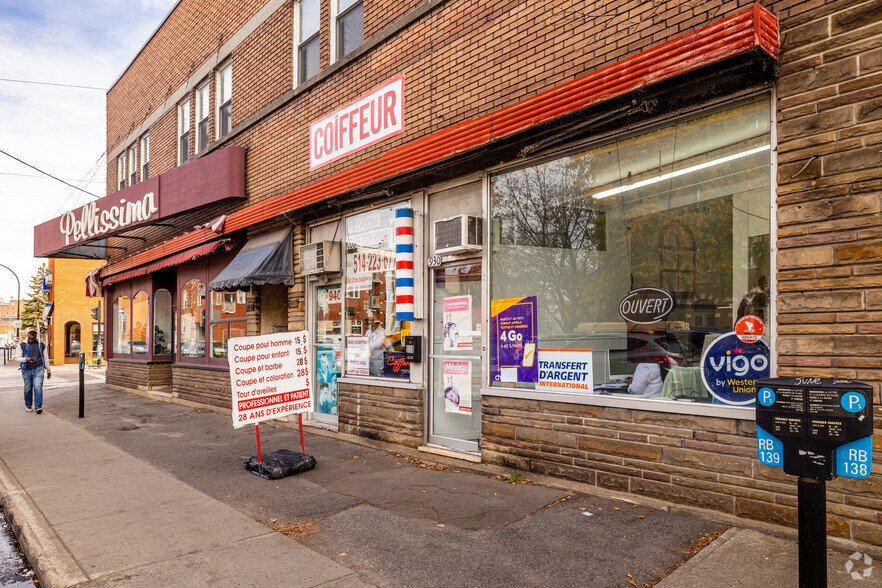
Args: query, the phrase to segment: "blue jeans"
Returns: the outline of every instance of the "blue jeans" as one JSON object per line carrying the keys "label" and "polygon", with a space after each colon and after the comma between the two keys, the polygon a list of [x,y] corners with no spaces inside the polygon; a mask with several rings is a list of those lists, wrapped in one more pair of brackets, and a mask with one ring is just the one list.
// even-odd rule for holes
{"label": "blue jeans", "polygon": [[24,402],[29,409],[32,405],[32,397],[35,403],[34,408],[41,408],[43,399],[44,367],[41,366],[33,369],[23,369],[22,374],[24,382]]}

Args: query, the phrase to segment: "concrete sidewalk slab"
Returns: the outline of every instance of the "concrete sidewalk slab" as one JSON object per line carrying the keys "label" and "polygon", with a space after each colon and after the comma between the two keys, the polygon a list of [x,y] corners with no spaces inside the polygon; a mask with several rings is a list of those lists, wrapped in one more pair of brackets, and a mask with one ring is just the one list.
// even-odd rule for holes
{"label": "concrete sidewalk slab", "polygon": [[[8,388],[0,392],[0,498],[43,587],[103,584],[113,575],[115,585],[163,585],[159,577],[175,578],[165,585],[247,586],[259,580],[261,585],[287,585],[318,586],[336,582],[348,586],[362,583],[351,570],[280,534],[85,431],[48,413],[37,415],[18,410],[20,391]],[[285,575],[281,575],[280,562],[285,562]]]}
{"label": "concrete sidewalk slab", "polygon": [[[693,588],[697,586],[725,586],[729,588],[755,588],[759,587],[794,588],[799,585],[798,546],[796,541],[770,536],[753,530],[732,528],[727,531],[670,575],[656,585],[660,588]],[[834,588],[846,588],[882,586],[882,567],[877,562],[866,566],[862,557],[859,567],[847,566],[849,555],[828,549],[827,562],[827,586]],[[861,577],[855,578],[850,575],[850,571],[857,571]],[[870,574],[863,576],[868,568]]]}

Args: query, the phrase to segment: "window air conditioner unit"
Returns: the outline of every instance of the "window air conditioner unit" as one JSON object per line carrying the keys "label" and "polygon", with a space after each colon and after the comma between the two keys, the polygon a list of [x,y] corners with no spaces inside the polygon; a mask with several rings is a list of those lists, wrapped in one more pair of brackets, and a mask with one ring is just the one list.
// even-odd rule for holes
{"label": "window air conditioner unit", "polygon": [[300,271],[302,275],[313,275],[341,272],[341,243],[338,241],[318,241],[300,246]]}
{"label": "window air conditioner unit", "polygon": [[483,229],[483,218],[476,216],[461,215],[439,220],[434,222],[434,254],[439,255],[461,253],[471,251],[477,251],[482,249]]}

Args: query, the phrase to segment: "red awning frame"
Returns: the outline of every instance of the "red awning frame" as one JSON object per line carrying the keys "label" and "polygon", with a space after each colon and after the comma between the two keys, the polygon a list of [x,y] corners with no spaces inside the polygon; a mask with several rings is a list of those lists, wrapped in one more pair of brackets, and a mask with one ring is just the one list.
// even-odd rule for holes
{"label": "red awning frame", "polygon": [[138,268],[110,276],[102,281],[102,287],[144,275],[170,267],[182,264],[213,253],[224,244],[225,240],[221,240],[198,246],[171,256]]}
{"label": "red awning frame", "polygon": [[[745,10],[714,22],[562,84],[485,115],[464,121],[392,149],[375,158],[290,192],[246,207],[228,216],[223,228],[223,235],[232,233],[280,215],[424,166],[439,163],[448,158],[633,91],[749,51],[759,49],[775,60],[778,56],[778,20],[773,14],[757,3]],[[201,228],[103,268],[101,275],[105,277],[124,272],[217,237],[217,233],[207,228]]]}

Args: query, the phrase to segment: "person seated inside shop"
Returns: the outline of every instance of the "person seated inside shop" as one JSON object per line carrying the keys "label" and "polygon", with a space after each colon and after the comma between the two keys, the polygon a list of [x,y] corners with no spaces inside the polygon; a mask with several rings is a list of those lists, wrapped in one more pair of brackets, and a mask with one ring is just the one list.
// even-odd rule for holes
{"label": "person seated inside shop", "polygon": [[632,377],[626,378],[627,390],[629,394],[647,397],[661,397],[665,380],[671,368],[677,365],[670,358],[665,358],[661,361],[652,361],[642,362],[638,364]]}
{"label": "person seated inside shop", "polygon": [[371,376],[383,376],[385,358],[384,353],[389,343],[382,321],[378,320],[374,320],[371,325],[371,328],[368,335],[370,347],[370,358],[369,363]]}

